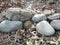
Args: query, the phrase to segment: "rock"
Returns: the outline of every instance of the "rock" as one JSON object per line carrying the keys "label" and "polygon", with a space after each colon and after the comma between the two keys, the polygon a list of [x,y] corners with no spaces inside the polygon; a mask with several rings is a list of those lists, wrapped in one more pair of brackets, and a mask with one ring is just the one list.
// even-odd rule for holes
{"label": "rock", "polygon": [[44,10],[44,12],[42,13],[47,14],[51,14],[51,11],[49,10]]}
{"label": "rock", "polygon": [[52,7],[47,5],[43,5],[42,9],[44,14],[47,15],[49,15],[55,13],[55,11]]}
{"label": "rock", "polygon": [[42,21],[40,22],[36,25],[36,29],[38,32],[39,33],[45,35],[49,36],[47,35],[53,35],[55,31],[47,21]]}
{"label": "rock", "polygon": [[37,14],[32,17],[32,21],[37,22],[44,20],[46,20],[46,16],[43,14]]}
{"label": "rock", "polygon": [[60,30],[60,20],[54,20],[51,22],[51,26],[57,30]]}
{"label": "rock", "polygon": [[42,12],[46,15],[52,14],[56,12],[52,9],[50,10],[45,10]]}
{"label": "rock", "polygon": [[9,19],[10,21],[10,19],[14,21],[17,20],[26,21],[24,20],[28,20],[36,13],[34,11],[30,10],[23,9],[19,8],[8,8],[4,14],[1,15],[3,15]]}
{"label": "rock", "polygon": [[30,21],[26,21],[24,24],[24,28],[27,29],[31,28],[32,26],[32,22]]}
{"label": "rock", "polygon": [[17,30],[22,28],[22,22],[20,21],[11,21],[5,20],[1,22],[0,25],[0,31],[5,32],[10,32],[14,30]]}
{"label": "rock", "polygon": [[51,20],[55,20],[60,18],[60,13],[56,13],[47,17],[49,18],[47,19]]}

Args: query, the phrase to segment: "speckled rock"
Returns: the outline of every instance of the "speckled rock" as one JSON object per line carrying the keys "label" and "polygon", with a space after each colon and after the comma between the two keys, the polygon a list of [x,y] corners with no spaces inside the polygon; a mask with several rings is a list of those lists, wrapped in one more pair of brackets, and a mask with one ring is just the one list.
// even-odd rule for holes
{"label": "speckled rock", "polygon": [[17,30],[22,28],[22,22],[20,21],[11,21],[5,20],[1,22],[0,25],[0,31],[5,32],[10,32],[14,30]]}
{"label": "speckled rock", "polygon": [[32,21],[37,22],[44,20],[46,20],[47,19],[45,15],[43,14],[37,14],[32,17]]}
{"label": "speckled rock", "polygon": [[51,22],[51,26],[57,30],[60,30],[60,20],[54,20]]}
{"label": "speckled rock", "polygon": [[56,13],[47,17],[49,18],[47,19],[51,20],[55,20],[60,18],[60,13]]}
{"label": "speckled rock", "polygon": [[18,8],[8,8],[4,14],[1,15],[3,15],[9,19],[10,21],[10,19],[14,21],[17,20],[26,21],[24,20],[29,20],[32,16],[33,14],[34,16],[35,12],[31,10],[29,10]]}
{"label": "speckled rock", "polygon": [[43,35],[53,35],[55,31],[53,28],[54,27],[50,27],[52,26],[46,21],[42,21],[40,22],[36,25],[36,29],[38,32],[39,33]]}
{"label": "speckled rock", "polygon": [[27,29],[31,28],[32,24],[32,22],[30,21],[26,21],[24,24],[24,28]]}

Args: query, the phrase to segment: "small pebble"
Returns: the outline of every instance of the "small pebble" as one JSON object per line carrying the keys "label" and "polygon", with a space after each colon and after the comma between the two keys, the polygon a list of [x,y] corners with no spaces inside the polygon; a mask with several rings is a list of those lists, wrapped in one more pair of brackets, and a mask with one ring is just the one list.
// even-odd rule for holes
{"label": "small pebble", "polygon": [[31,28],[32,26],[32,22],[30,21],[26,21],[24,24],[24,28],[27,29]]}

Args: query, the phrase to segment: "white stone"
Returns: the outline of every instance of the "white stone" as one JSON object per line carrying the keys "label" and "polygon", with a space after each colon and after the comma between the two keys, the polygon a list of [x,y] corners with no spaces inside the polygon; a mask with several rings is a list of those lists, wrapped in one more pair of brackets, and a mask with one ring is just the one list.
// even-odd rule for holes
{"label": "white stone", "polygon": [[37,22],[44,20],[46,20],[46,16],[43,14],[37,14],[32,17],[32,21]]}
{"label": "white stone", "polygon": [[51,26],[57,30],[60,30],[60,20],[54,20],[51,22]]}
{"label": "white stone", "polygon": [[0,25],[0,31],[5,32],[9,32],[15,30],[21,29],[22,27],[22,22],[20,21],[11,21],[5,20],[1,22]]}
{"label": "white stone", "polygon": [[47,21],[43,21],[39,22],[36,26],[36,28],[37,32],[43,35],[53,35],[55,31]]}

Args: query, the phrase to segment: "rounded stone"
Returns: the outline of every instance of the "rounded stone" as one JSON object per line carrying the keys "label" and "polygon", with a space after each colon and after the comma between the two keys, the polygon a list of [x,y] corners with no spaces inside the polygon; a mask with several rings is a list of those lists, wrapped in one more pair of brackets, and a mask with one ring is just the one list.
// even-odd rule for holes
{"label": "rounded stone", "polygon": [[48,35],[46,36],[53,35],[55,31],[51,25],[46,21],[43,21],[39,22],[36,26],[36,28],[37,32],[43,35]]}
{"label": "rounded stone", "polygon": [[49,20],[56,20],[60,18],[60,13],[56,13],[47,17]]}
{"label": "rounded stone", "polygon": [[22,22],[20,21],[11,21],[5,20],[1,22],[0,25],[0,31],[3,32],[9,32],[20,29],[22,28]]}
{"label": "rounded stone", "polygon": [[57,30],[60,30],[60,20],[54,20],[50,23],[51,25],[51,26]]}
{"label": "rounded stone", "polygon": [[45,15],[43,14],[37,14],[32,17],[32,21],[37,22],[44,20],[46,20],[47,19]]}
{"label": "rounded stone", "polygon": [[52,9],[50,10],[45,10],[42,12],[46,15],[52,14],[56,12]]}
{"label": "rounded stone", "polygon": [[24,28],[27,29],[31,28],[32,24],[32,22],[30,21],[26,21],[24,24]]}

